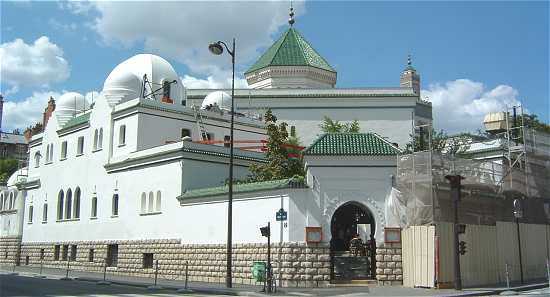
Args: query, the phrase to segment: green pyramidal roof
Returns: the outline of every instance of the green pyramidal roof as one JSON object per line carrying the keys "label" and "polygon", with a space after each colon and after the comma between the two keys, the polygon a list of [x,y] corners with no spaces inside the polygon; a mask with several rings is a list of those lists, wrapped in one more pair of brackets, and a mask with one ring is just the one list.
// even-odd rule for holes
{"label": "green pyramidal roof", "polygon": [[305,155],[330,156],[381,156],[396,155],[400,153],[399,149],[394,146],[375,133],[328,133],[321,136],[303,152]]}
{"label": "green pyramidal roof", "polygon": [[302,37],[298,31],[291,27],[255,62],[244,74],[248,73],[270,66],[311,66],[333,72],[337,72],[328,63],[324,58],[320,56],[310,44]]}

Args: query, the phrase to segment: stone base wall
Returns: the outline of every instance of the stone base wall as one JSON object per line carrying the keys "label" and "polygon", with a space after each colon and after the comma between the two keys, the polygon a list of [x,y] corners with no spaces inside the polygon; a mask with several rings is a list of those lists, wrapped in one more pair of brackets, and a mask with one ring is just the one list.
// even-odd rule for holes
{"label": "stone base wall", "polygon": [[379,285],[402,285],[403,281],[402,256],[401,243],[383,243],[377,247],[376,254],[376,277]]}
{"label": "stone base wall", "polygon": [[[21,265],[25,265],[28,256],[28,265],[35,266],[43,265],[44,267],[67,268],[67,260],[63,260],[63,245],[69,245],[67,258],[71,258],[71,245],[77,245],[76,261],[69,261],[70,269],[76,270],[102,272],[109,244],[118,244],[118,262],[117,267],[107,267],[108,274],[114,274],[149,277],[154,276],[155,268],[143,268],[143,253],[152,253],[154,261],[158,260],[159,268],[159,278],[184,280],[186,264],[188,269],[189,281],[196,281],[224,283],[226,270],[226,244],[181,244],[180,239],[161,239],[157,240],[101,241],[39,242],[22,244],[20,257]],[[285,243],[281,244],[272,244],[271,248],[274,277],[283,287],[319,287],[328,286],[330,279],[330,254],[328,244]],[[267,261],[267,244],[260,244],[237,244],[233,246],[233,282],[239,284],[255,284],[252,275],[253,261]],[[60,245],[60,253],[59,260],[54,260],[54,245]],[[91,263],[89,257],[90,249],[93,249],[94,256]]]}
{"label": "stone base wall", "polygon": [[7,236],[5,237],[0,237],[0,265],[6,265],[10,266],[14,265],[19,258],[21,245],[21,236]]}

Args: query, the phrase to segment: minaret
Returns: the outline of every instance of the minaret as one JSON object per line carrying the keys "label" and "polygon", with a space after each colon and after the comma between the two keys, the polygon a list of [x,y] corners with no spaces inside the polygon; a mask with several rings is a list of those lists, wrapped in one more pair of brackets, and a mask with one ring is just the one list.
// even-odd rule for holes
{"label": "minaret", "polygon": [[417,73],[416,70],[412,65],[411,59],[411,55],[409,53],[408,57],[407,66],[403,71],[400,77],[400,86],[403,87],[412,88],[415,94],[420,95],[420,77]]}
{"label": "minaret", "polygon": [[293,26],[296,21],[294,17],[295,13],[291,3],[288,22],[289,27],[275,43],[244,73],[249,87],[254,89],[273,88],[305,88],[309,89],[328,88],[334,88],[336,83],[337,73],[335,69],[317,52]]}
{"label": "minaret", "polygon": [[3,110],[3,106],[4,102],[3,97],[0,93],[0,132],[2,132],[2,124]]}

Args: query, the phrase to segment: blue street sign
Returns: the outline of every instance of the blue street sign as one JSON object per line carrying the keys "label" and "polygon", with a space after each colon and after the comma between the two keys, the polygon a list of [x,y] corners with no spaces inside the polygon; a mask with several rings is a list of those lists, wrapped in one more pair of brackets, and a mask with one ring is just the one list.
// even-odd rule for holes
{"label": "blue street sign", "polygon": [[287,213],[282,207],[280,210],[276,212],[276,221],[286,221],[287,219]]}

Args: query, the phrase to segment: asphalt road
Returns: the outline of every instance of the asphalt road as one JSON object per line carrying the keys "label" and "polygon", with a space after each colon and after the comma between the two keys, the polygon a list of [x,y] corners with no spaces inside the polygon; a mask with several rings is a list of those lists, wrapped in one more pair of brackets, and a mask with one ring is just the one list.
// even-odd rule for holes
{"label": "asphalt road", "polygon": [[4,275],[0,275],[0,296],[5,297],[12,296],[16,296],[20,297],[25,296],[169,296],[180,295],[173,291],[152,291],[142,288],[133,286],[113,285],[98,285],[94,282],[69,280],[45,279],[23,276]]}

